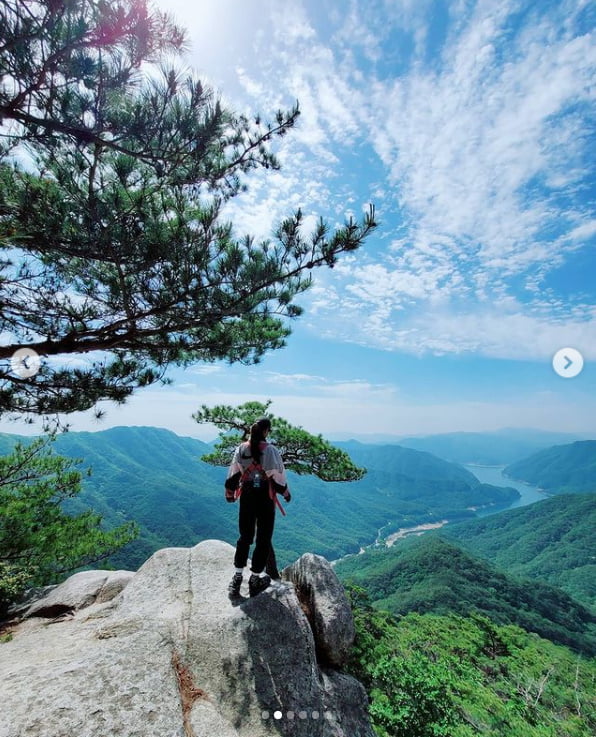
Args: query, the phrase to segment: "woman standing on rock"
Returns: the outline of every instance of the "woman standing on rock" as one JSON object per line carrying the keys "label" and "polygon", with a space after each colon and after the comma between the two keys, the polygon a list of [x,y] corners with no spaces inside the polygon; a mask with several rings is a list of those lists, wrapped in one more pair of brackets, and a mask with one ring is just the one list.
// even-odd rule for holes
{"label": "woman standing on rock", "polygon": [[277,448],[266,441],[271,428],[271,421],[265,417],[251,426],[249,441],[241,444],[236,448],[225,484],[227,502],[232,502],[239,498],[239,528],[240,536],[237,542],[234,560],[235,571],[229,586],[230,596],[238,596],[243,578],[243,570],[247,564],[250,547],[256,535],[256,544],[253,552],[249,588],[250,596],[254,596],[267,588],[271,580],[264,570],[270,553],[275,515],[275,505],[279,504],[276,494],[281,493],[287,503],[291,498],[287,483],[283,461]]}

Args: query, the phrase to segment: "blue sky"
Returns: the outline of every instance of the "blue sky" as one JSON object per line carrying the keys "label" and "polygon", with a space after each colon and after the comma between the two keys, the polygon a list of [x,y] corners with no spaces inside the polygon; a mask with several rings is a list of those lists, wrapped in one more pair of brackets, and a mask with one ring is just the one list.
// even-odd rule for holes
{"label": "blue sky", "polygon": [[[302,113],[298,126],[277,148],[283,170],[250,175],[248,191],[228,206],[238,233],[269,237],[279,219],[301,206],[309,228],[320,215],[335,225],[375,204],[380,226],[359,252],[342,259],[334,270],[317,270],[314,287],[299,300],[306,312],[296,323],[286,349],[271,354],[257,367],[210,365],[172,371],[173,387],[142,391],[123,408],[110,408],[103,423],[77,417],[73,429],[101,429],[116,424],[153,424],[208,440],[214,431],[196,425],[189,416],[201,403],[241,403],[250,399],[274,399],[272,410],[312,431],[330,435],[423,434],[461,430],[478,431],[509,427],[532,427],[596,435],[596,255],[594,86],[596,81],[595,4],[587,1],[431,0],[300,0],[284,3],[262,0],[159,0],[190,31],[187,63],[219,90],[224,101],[237,110],[269,116],[299,100]],[[552,355],[563,346],[577,348],[585,358],[584,371],[574,379],[560,378],[551,367]]]}

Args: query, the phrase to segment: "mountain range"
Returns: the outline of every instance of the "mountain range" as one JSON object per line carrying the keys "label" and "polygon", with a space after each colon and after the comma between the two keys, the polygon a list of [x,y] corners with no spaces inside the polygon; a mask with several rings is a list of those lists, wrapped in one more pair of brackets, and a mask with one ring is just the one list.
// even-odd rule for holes
{"label": "mountain range", "polygon": [[539,487],[547,492],[560,494],[569,493],[596,492],[596,440],[586,440],[544,449],[506,467],[504,473],[512,479],[520,479]]}
{"label": "mountain range", "polygon": [[555,445],[568,444],[581,438],[571,434],[528,429],[510,428],[491,432],[480,433],[472,432],[458,432],[419,437],[401,438],[398,443],[402,446],[430,452],[449,461],[465,464],[494,465],[507,465],[523,459],[539,451],[545,450]]}
{"label": "mountain range", "polygon": [[446,526],[441,531],[442,535],[475,556],[486,560],[508,573],[539,580],[557,586],[586,605],[596,608],[596,494],[555,495],[535,504],[470,521]]}
{"label": "mountain range", "polygon": [[594,655],[596,644],[596,544],[596,493],[573,493],[575,489],[596,491],[591,479],[596,461],[596,441],[578,441],[544,450],[504,471],[528,482],[546,478],[545,469],[554,469],[553,482],[545,485],[555,495],[530,505],[444,526],[438,531],[427,532],[423,538],[399,540],[393,547],[379,546],[338,562],[335,569],[342,579],[366,588],[375,606],[402,615],[412,612],[440,614],[453,613],[465,616],[475,612],[488,616],[492,621],[517,625],[560,643]]}
{"label": "mountain range", "polygon": [[[280,565],[286,565],[307,550],[338,561],[336,569],[341,578],[365,585],[376,606],[401,614],[413,611],[443,614],[481,612],[497,623],[513,623],[586,653],[596,654],[596,635],[592,608],[595,602],[593,561],[596,494],[567,494],[478,519],[473,508],[498,511],[519,498],[517,490],[481,484],[467,469],[426,452],[394,445],[367,445],[353,441],[338,444],[349,452],[355,462],[369,469],[363,480],[351,483],[325,483],[313,477],[289,475],[293,498],[286,518],[277,517],[274,540]],[[222,501],[225,468],[215,468],[199,460],[212,446],[159,428],[127,427],[92,433],[64,433],[55,440],[55,450],[60,454],[84,459],[81,468],[92,467],[92,475],[83,477],[83,493],[69,504],[73,513],[92,507],[102,515],[108,527],[134,519],[142,530],[139,538],[110,559],[113,567],[135,569],[160,547],[191,546],[204,539],[218,538],[234,542],[236,535],[237,508]],[[397,530],[443,523],[440,535],[429,533],[423,538],[396,542],[392,548],[372,545]],[[589,471],[596,443],[576,442],[566,446],[570,461],[564,467]],[[548,462],[549,452],[561,463],[566,454],[559,446],[541,453],[542,464]],[[0,454],[9,452],[17,437],[0,434]]]}
{"label": "mountain range", "polygon": [[[237,508],[223,503],[223,483],[227,469],[213,467],[200,460],[212,447],[198,440],[180,437],[167,430],[143,427],[122,427],[94,433],[70,432],[58,435],[54,449],[62,455],[84,459],[81,468],[92,468],[91,476],[83,478],[83,492],[68,508],[75,512],[91,507],[102,514],[109,527],[133,519],[139,524],[141,533],[139,538],[114,556],[111,562],[118,567],[137,569],[157,548],[169,546],[190,546],[203,539],[214,538],[234,541],[237,535]],[[382,528],[387,533],[405,526],[467,519],[475,516],[473,509],[506,507],[520,497],[517,490],[482,484],[465,469],[424,452],[393,446],[367,446],[360,444],[349,452],[354,460],[369,470],[361,481],[346,483],[325,483],[314,477],[288,475],[293,497],[285,518],[277,517],[275,543],[279,562],[283,565],[291,562],[305,552],[314,552],[333,560],[373,542]],[[0,453],[7,453],[17,437],[0,434]]]}
{"label": "mountain range", "polygon": [[410,538],[388,548],[371,549],[338,562],[334,568],[344,584],[364,587],[376,608],[402,616],[412,612],[444,615],[454,613],[464,617],[479,613],[499,624],[514,624],[557,643],[566,645],[591,656],[596,656],[596,614],[561,589],[537,579],[523,579],[478,558],[436,534],[427,534],[418,538]]}

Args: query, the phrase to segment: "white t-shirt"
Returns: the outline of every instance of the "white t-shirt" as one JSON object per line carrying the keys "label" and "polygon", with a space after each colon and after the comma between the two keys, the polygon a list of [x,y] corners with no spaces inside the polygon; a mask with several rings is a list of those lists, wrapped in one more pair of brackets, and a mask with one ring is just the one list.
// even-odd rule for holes
{"label": "white t-shirt", "polygon": [[[267,443],[262,446],[261,462],[260,463],[267,477],[271,478],[278,484],[282,486],[287,484],[285,469],[281,456],[277,448],[271,444]],[[245,442],[238,446],[235,451],[232,462],[229,469],[227,479],[239,472],[242,473],[253,463],[249,442]]]}

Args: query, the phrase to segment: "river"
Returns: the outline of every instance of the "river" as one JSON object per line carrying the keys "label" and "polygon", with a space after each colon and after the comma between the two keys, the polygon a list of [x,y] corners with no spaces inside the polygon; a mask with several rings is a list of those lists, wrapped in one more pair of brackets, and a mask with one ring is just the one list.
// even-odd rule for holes
{"label": "river", "polygon": [[[520,498],[507,507],[492,507],[476,511],[476,517],[482,517],[487,516],[510,509],[522,507],[547,498],[547,494],[538,488],[520,481],[512,480],[503,474],[504,466],[497,467],[465,464],[465,468],[476,476],[480,482],[498,486],[515,488],[520,494]],[[444,520],[434,524],[418,525],[414,527],[403,528],[385,538],[383,533],[384,527],[379,529],[376,542],[371,545],[361,548],[358,554],[364,553],[367,547],[374,548],[383,537],[386,545],[390,546],[397,540],[412,535],[419,535],[430,529],[437,529],[448,523]],[[347,559],[355,554],[348,554],[339,560]],[[333,565],[339,561],[332,561]]]}
{"label": "river", "polygon": [[463,467],[475,475],[479,481],[496,486],[509,487],[515,488],[521,494],[520,498],[507,507],[501,507],[494,509],[489,509],[479,510],[476,515],[481,517],[490,515],[508,509],[512,509],[528,505],[538,501],[546,499],[548,495],[537,487],[518,481],[509,478],[503,474],[504,467],[485,466],[468,464]]}
{"label": "river", "polygon": [[[520,494],[520,498],[508,506],[504,507],[489,507],[476,510],[476,517],[488,516],[506,510],[525,506],[547,498],[547,494],[536,487],[520,481],[514,481],[503,474],[504,466],[499,467],[474,465],[468,464],[465,468],[476,476],[480,482],[498,486],[515,488]],[[446,519],[434,524],[424,524],[413,527],[400,529],[386,538],[386,544],[390,546],[397,540],[413,534],[421,534],[431,529],[437,529],[448,523]],[[381,534],[380,530],[377,542]]]}

